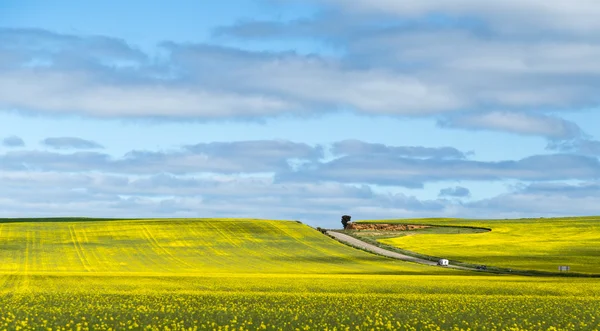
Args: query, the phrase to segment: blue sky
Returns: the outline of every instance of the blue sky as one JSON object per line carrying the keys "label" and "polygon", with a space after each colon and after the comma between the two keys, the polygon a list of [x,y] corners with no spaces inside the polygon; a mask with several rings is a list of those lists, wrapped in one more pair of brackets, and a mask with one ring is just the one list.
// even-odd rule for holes
{"label": "blue sky", "polygon": [[599,4],[589,0],[552,4],[542,1],[475,1],[313,0],[309,1],[245,0],[226,2],[175,1],[5,1],[0,2],[0,217],[59,216],[148,217],[251,217],[301,220],[313,225],[336,226],[342,213],[357,219],[409,217],[529,217],[600,214],[600,136],[599,131],[600,73]]}

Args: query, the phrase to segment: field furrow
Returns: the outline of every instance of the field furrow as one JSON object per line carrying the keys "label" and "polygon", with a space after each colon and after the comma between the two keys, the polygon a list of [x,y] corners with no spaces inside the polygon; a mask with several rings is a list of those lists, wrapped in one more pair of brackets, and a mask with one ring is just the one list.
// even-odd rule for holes
{"label": "field furrow", "polygon": [[74,249],[78,257],[81,264],[86,271],[91,271],[91,269],[88,262],[83,249],[80,242],[73,225],[69,225],[68,229],[73,243]]}

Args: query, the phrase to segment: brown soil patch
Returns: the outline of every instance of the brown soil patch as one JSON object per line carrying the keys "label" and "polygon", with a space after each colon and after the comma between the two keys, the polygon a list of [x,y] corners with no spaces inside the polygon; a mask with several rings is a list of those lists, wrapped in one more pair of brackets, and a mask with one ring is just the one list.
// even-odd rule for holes
{"label": "brown soil patch", "polygon": [[355,223],[349,222],[346,229],[351,230],[371,230],[394,231],[408,231],[418,229],[428,228],[432,226],[422,225],[400,224],[369,223]]}

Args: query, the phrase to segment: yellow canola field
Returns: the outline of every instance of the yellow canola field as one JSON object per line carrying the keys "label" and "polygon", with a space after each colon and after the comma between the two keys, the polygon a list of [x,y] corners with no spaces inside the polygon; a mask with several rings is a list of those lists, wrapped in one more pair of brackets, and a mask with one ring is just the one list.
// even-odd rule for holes
{"label": "yellow canola field", "polygon": [[302,224],[286,221],[197,219],[193,220],[157,220],[38,222],[0,222],[0,330],[372,330],[600,330],[600,282],[596,279],[578,279],[502,276],[489,276],[403,262],[377,256],[345,246]]}
{"label": "yellow canola field", "polygon": [[491,228],[492,232],[464,234],[426,234],[384,239],[379,240],[383,243],[427,255],[465,262],[525,270],[537,270],[558,272],[558,266],[563,265],[569,266],[572,272],[600,274],[600,217],[574,217],[566,218],[503,220],[428,219],[380,221],[375,222],[443,225],[448,226],[465,226]]}
{"label": "yellow canola field", "polygon": [[403,275],[286,275],[282,274],[242,275],[243,274],[151,277],[135,276],[34,276],[14,275],[0,277],[3,286],[0,295],[0,329],[13,330],[598,330],[600,326],[600,282],[592,279],[531,278],[518,277]]}
{"label": "yellow canola field", "polygon": [[242,273],[309,273],[424,274],[441,273],[440,268],[431,267],[388,259],[350,248],[333,240],[305,225],[291,221],[218,219],[176,220],[83,221],[75,222],[26,222],[0,223],[0,273],[90,273],[99,274],[130,273],[155,274]]}

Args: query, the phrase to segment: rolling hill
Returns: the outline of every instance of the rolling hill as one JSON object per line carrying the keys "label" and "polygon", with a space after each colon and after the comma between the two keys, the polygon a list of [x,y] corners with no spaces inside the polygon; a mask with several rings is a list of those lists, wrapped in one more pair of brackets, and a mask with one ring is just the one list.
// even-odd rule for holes
{"label": "rolling hill", "polygon": [[83,220],[71,219],[55,221],[51,220],[39,221],[0,222],[0,272],[9,273],[145,273],[161,274],[251,273],[332,274],[341,273],[396,274],[445,273],[435,268],[383,258],[342,245],[306,225],[291,221],[220,219],[125,220]]}
{"label": "rolling hill", "polygon": [[572,272],[600,274],[600,217],[572,217],[568,218],[555,218],[496,220],[442,219],[415,219],[362,221],[366,223],[393,223],[438,225],[446,227],[453,226],[488,228],[492,230],[488,232],[455,234],[447,233],[431,233],[437,231],[415,231],[413,235],[378,239],[382,243],[426,255],[470,263],[525,270],[536,270],[557,272],[559,264],[569,266]]}
{"label": "rolling hill", "polygon": [[63,219],[0,220],[0,330],[340,330],[344,329],[403,330],[478,330],[487,325],[489,329],[556,330],[598,329],[600,283],[597,278],[537,277],[504,276],[457,271],[388,259],[345,246],[305,225],[289,221],[217,219],[124,220]]}

